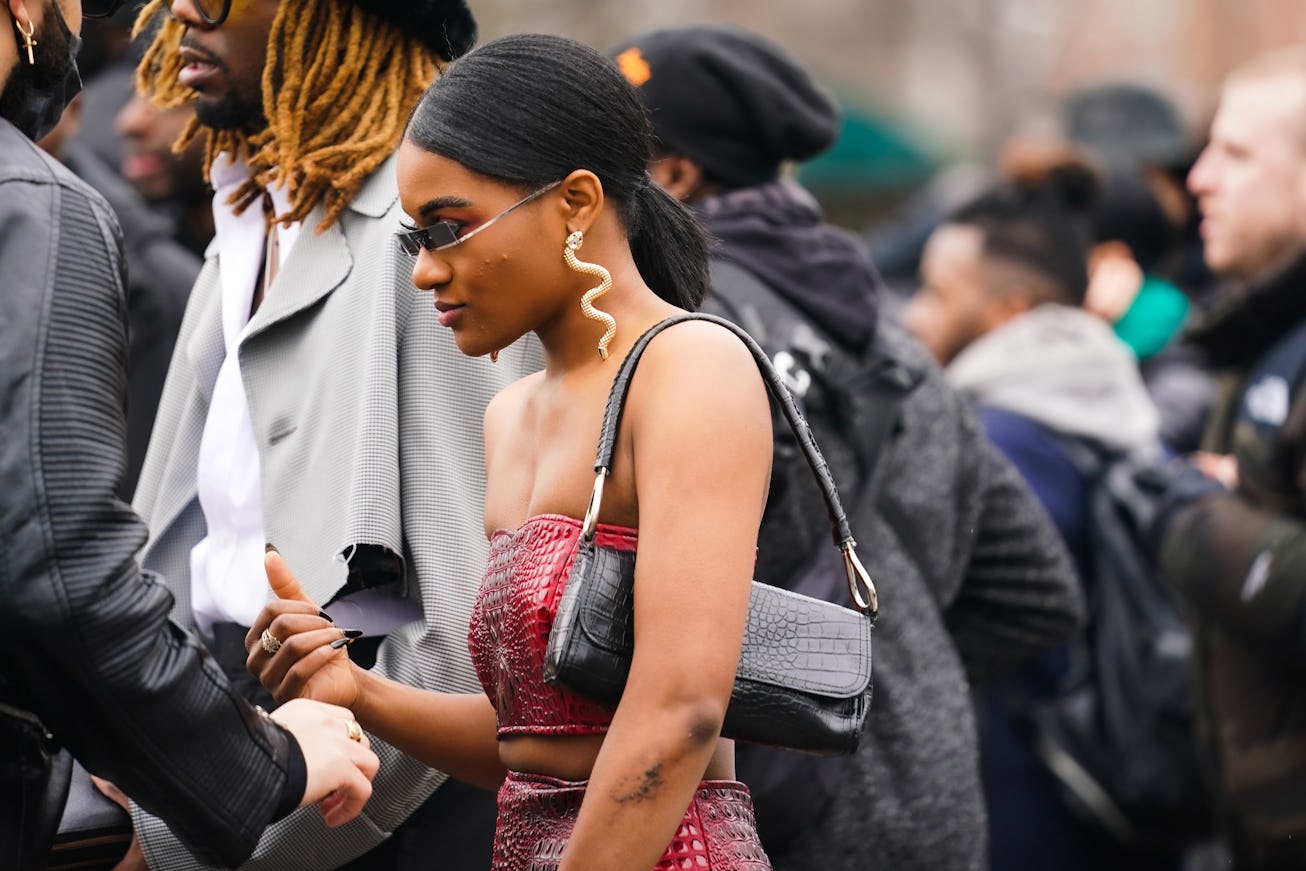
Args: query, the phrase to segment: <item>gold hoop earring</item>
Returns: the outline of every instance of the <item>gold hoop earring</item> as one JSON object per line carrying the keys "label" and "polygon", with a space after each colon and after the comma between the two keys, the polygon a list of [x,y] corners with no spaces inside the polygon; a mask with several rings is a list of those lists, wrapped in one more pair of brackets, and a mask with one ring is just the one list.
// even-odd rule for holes
{"label": "gold hoop earring", "polygon": [[22,48],[26,51],[29,65],[35,65],[34,49],[39,42],[34,39],[35,23],[29,20],[27,30],[22,29],[24,28],[15,16],[14,23],[22,39],[23,44]]}
{"label": "gold hoop earring", "polygon": [[606,360],[608,356],[608,346],[616,332],[616,321],[612,315],[593,307],[593,301],[608,292],[612,286],[612,280],[610,272],[600,265],[579,260],[574,252],[582,246],[584,239],[582,231],[576,230],[568,236],[564,249],[564,260],[571,269],[600,279],[600,284],[587,291],[581,298],[581,308],[585,317],[604,324],[606,328],[598,343],[598,352],[601,359]]}

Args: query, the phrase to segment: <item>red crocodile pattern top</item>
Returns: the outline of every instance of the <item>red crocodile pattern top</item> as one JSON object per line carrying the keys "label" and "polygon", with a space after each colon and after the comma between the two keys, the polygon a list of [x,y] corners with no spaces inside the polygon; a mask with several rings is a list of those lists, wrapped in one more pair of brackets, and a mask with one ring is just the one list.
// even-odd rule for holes
{"label": "red crocodile pattern top", "polygon": [[[488,565],[472,610],[468,649],[484,690],[497,707],[499,735],[602,734],[609,727],[615,708],[543,682],[544,653],[564,586],[578,551],[581,521],[564,515],[546,514],[529,517],[516,531],[499,530],[491,537]],[[600,524],[595,532],[597,545],[631,551],[636,550],[637,530]]]}

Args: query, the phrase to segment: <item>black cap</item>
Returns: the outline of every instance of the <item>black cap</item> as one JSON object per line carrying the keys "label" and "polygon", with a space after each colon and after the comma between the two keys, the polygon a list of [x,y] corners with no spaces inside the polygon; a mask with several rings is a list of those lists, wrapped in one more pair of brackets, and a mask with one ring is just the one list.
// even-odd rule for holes
{"label": "black cap", "polygon": [[695,160],[715,179],[731,187],[748,186],[775,179],[783,162],[809,159],[829,148],[837,137],[841,113],[835,100],[784,49],[756,34],[734,26],[692,26],[653,31],[636,37],[613,49],[612,56],[641,97],[649,113],[655,135],[667,149]]}
{"label": "black cap", "polygon": [[404,32],[413,34],[444,60],[452,60],[470,50],[475,43],[477,35],[476,22],[464,0],[353,0],[360,6],[401,28]]}
{"label": "black cap", "polygon": [[1066,134],[1071,141],[1084,147],[1107,163],[1144,163],[1170,167],[1182,165],[1190,156],[1192,145],[1180,114],[1173,102],[1152,88],[1137,83],[1109,83],[1087,87],[1070,94],[1063,107]]}

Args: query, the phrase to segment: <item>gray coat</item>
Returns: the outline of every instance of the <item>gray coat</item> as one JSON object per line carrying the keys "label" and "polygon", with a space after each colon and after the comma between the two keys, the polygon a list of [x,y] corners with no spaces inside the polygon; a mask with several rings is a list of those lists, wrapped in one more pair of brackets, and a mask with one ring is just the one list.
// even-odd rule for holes
{"label": "gray coat", "polygon": [[1003,671],[1067,639],[1082,617],[1082,605],[1070,560],[1051,523],[1013,468],[991,446],[970,410],[915,341],[890,324],[880,324],[886,342],[925,377],[900,406],[900,424],[877,463],[878,511],[855,529],[862,559],[878,586],[882,611],[875,630],[874,696],[862,744],[845,768],[841,788],[820,825],[804,834],[784,854],[771,857],[778,871],[805,868],[908,871],[979,871],[987,867],[986,820],[979,778],[977,739],[967,680]]}
{"label": "gray coat", "polygon": [[[466,649],[470,606],[487,558],[483,521],[482,411],[493,394],[537,365],[538,354],[519,345],[503,352],[497,365],[463,356],[438,322],[429,296],[413,289],[410,263],[391,238],[400,218],[392,158],[368,180],[338,222],[320,234],[321,207],[307,217],[297,242],[254,317],[238,353],[260,457],[266,531],[316,602],[327,603],[345,585],[354,545],[375,545],[404,557],[403,593],[419,603],[426,618],[393,631],[380,649],[376,670],[403,683],[444,691],[480,692]],[[191,626],[189,553],[206,532],[197,497],[196,465],[211,392],[224,356],[217,246],[211,246],[183,322],[134,504],[151,528],[142,562],[160,572],[177,598],[174,618]],[[339,829],[327,829],[314,809],[305,809],[270,829],[248,867],[284,870],[332,868],[378,844],[443,781],[444,775],[374,740],[383,764],[363,817]],[[195,866],[159,821],[136,814],[147,857],[155,871]]]}
{"label": "gray coat", "polygon": [[[747,329],[789,323],[770,337],[756,336],[772,355],[786,351],[790,371],[810,366],[819,375],[825,344],[865,356],[874,335],[893,364],[920,374],[899,407],[897,427],[880,448],[869,489],[839,478],[838,448],[846,453],[853,437],[829,410],[822,414],[830,442],[824,445],[849,509],[861,558],[877,584],[881,607],[874,638],[873,699],[858,752],[837,766],[807,765],[807,780],[827,781],[827,787],[801,796],[802,784],[787,783],[772,807],[785,806],[785,830],[801,832],[788,841],[763,828],[762,841],[779,845],[771,857],[777,871],[818,868],[834,871],[975,871],[987,867],[986,819],[979,778],[977,739],[968,680],[1017,665],[1066,640],[1082,615],[1082,601],[1069,557],[1046,515],[1011,466],[990,445],[973,414],[918,343],[877,313],[880,283],[861,243],[825,221],[812,197],[794,184],[783,181],[729,192],[696,204],[711,233],[723,241],[716,256],[736,266],[734,285],[714,266],[712,299],[725,298]],[[768,505],[758,571],[768,550],[786,549],[785,535],[767,528],[774,513]],[[875,493],[874,511],[857,511],[850,493]],[[813,408],[842,401],[814,390]],[[740,774],[764,773],[741,755]],[[779,300],[788,311],[773,319],[766,314]]]}

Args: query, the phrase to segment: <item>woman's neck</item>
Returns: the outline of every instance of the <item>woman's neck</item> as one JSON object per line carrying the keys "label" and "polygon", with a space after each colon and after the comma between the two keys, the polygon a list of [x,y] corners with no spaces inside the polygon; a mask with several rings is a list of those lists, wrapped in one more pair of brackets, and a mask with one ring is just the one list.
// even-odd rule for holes
{"label": "woman's neck", "polygon": [[598,353],[598,343],[605,330],[605,324],[586,316],[581,310],[579,299],[554,321],[536,331],[544,350],[546,378],[561,378],[578,371],[602,366],[615,368],[641,334],[650,326],[675,312],[676,308],[659,297],[645,285],[632,261],[623,268],[612,270],[613,286],[611,290],[593,301],[594,307],[612,316],[616,322],[616,333],[608,347],[608,359],[604,360]]}

